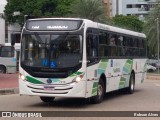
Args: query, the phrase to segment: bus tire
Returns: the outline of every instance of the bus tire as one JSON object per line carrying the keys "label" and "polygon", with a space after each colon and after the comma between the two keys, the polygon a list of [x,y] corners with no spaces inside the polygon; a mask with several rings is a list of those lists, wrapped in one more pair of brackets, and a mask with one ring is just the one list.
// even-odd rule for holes
{"label": "bus tire", "polygon": [[133,73],[131,73],[129,83],[129,87],[127,89],[127,93],[129,94],[133,94],[135,87],[135,78]]}
{"label": "bus tire", "polygon": [[43,102],[48,103],[50,103],[54,101],[55,97],[44,97],[40,96],[40,98]]}
{"label": "bus tire", "polygon": [[94,104],[101,103],[104,97],[105,91],[104,83],[102,79],[103,78],[100,78],[98,84],[97,88],[98,86],[97,91],[97,95],[90,98],[92,99],[90,100],[92,104],[93,103]]}
{"label": "bus tire", "polygon": [[0,66],[0,73],[6,73],[6,68],[4,66]]}

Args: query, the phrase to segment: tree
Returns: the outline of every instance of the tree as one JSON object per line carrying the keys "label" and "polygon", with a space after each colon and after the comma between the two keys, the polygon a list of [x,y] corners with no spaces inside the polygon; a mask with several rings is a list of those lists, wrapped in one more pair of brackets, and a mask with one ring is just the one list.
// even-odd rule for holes
{"label": "tree", "polygon": [[148,16],[146,17],[143,31],[145,31],[143,32],[147,35],[149,50],[149,55],[153,55],[158,54],[157,47],[157,31],[158,33],[157,28],[157,17],[160,22],[160,0],[157,1],[158,3],[155,8],[151,11],[150,11]]}
{"label": "tree", "polygon": [[61,16],[59,17],[66,16],[67,14],[71,14],[72,13],[71,8],[70,10],[71,4],[76,0],[57,0],[56,3],[57,7],[56,5],[56,11],[54,13],[55,16]]}
{"label": "tree", "polygon": [[[40,17],[48,17],[52,16],[57,17],[61,16],[61,17],[66,15],[66,14],[70,13],[69,5],[75,0],[7,0],[8,2],[6,6],[5,7],[4,14],[5,12],[5,17],[6,21],[10,23],[10,24],[15,23],[19,23],[21,25],[23,24],[24,16],[25,15],[35,16]],[[12,14],[16,11],[20,12],[20,15],[14,16],[14,14]]]}
{"label": "tree", "polygon": [[71,7],[72,14],[70,14],[70,16],[75,17],[83,18],[93,20],[91,21],[96,21],[106,23],[108,22],[106,21],[110,19],[106,17],[106,14],[104,4],[102,1],[103,0],[75,0],[75,3],[74,1]]}
{"label": "tree", "polygon": [[117,16],[113,17],[113,21],[114,25],[122,28],[128,29],[139,32],[142,32],[143,28],[143,24],[144,22],[140,20],[135,16],[129,16],[119,15],[115,15]]}

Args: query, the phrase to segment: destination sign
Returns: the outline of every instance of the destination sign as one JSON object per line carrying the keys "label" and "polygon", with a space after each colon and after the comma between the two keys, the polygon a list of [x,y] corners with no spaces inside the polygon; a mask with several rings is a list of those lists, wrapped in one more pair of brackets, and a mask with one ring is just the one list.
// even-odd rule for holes
{"label": "destination sign", "polygon": [[56,20],[51,19],[47,20],[28,20],[26,24],[26,28],[27,30],[36,31],[70,31],[77,30],[81,27],[82,23],[82,20]]}

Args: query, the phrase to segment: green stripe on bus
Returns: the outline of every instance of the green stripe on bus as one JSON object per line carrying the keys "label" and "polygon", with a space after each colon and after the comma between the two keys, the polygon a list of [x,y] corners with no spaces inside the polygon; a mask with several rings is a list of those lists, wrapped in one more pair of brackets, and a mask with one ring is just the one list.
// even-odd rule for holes
{"label": "green stripe on bus", "polygon": [[99,82],[94,82],[93,84],[92,91],[92,95],[97,95],[98,83]]}
{"label": "green stripe on bus", "polygon": [[104,69],[106,69],[107,65],[107,63],[102,63],[104,62],[100,63],[99,68]]}
{"label": "green stripe on bus", "polygon": [[121,81],[120,84],[120,85],[124,85],[125,83],[125,81]]}
{"label": "green stripe on bus", "polygon": [[82,72],[78,72],[80,71],[74,73],[77,75],[80,75],[84,73]]}
{"label": "green stripe on bus", "polygon": [[122,77],[121,77],[120,81],[126,81],[126,78]]}
{"label": "green stripe on bus", "polygon": [[97,95],[97,86],[96,88],[92,89],[92,95]]}
{"label": "green stripe on bus", "polygon": [[127,63],[132,64],[133,62],[133,61],[129,59],[128,58]]}
{"label": "green stripe on bus", "polygon": [[36,84],[44,84],[44,83],[36,79],[29,76],[26,76],[26,80],[29,82]]}
{"label": "green stripe on bus", "polygon": [[144,77],[146,73],[147,69],[147,64],[145,63],[144,65],[142,77],[141,82],[142,84],[144,81]]}
{"label": "green stripe on bus", "polygon": [[102,59],[98,67],[97,72],[100,76],[103,72],[104,74],[107,67],[108,61],[108,59]]}
{"label": "green stripe on bus", "polygon": [[125,68],[130,69],[131,67],[131,65],[127,63],[125,64]]}
{"label": "green stripe on bus", "polygon": [[102,59],[101,62],[108,62],[108,59]]}
{"label": "green stripe on bus", "polygon": [[[133,66],[133,60],[128,59],[125,64],[123,68],[122,74],[123,72],[123,74],[127,72],[129,74],[130,74]],[[119,88],[124,88],[126,84],[126,81],[130,80],[129,79],[129,77],[125,78],[126,77],[121,77],[120,80],[119,84]]]}
{"label": "green stripe on bus", "polygon": [[76,72],[70,75],[69,77],[71,77],[83,74],[83,72],[78,72],[80,71]]}
{"label": "green stripe on bus", "polygon": [[98,82],[94,82],[92,89],[93,88],[94,88],[98,86]]}

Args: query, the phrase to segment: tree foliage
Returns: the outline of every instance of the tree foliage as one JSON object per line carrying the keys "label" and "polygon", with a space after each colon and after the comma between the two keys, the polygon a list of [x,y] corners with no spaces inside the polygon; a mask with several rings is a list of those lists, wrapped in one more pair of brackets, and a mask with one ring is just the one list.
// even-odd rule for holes
{"label": "tree foliage", "polygon": [[135,16],[129,16],[119,15],[115,15],[117,16],[113,17],[113,21],[114,25],[122,28],[128,29],[139,32],[142,32],[143,28],[143,24],[144,22],[140,20]]}
{"label": "tree foliage", "polygon": [[143,31],[145,31],[143,32],[147,35],[149,48],[149,53],[150,55],[154,55],[158,53],[157,48],[158,50],[157,43],[157,32],[158,34],[157,27],[157,17],[159,22],[160,20],[160,0],[156,1],[158,2],[157,6],[151,11],[149,13],[148,17],[146,17]]}
{"label": "tree foliage", "polygon": [[[70,4],[75,0],[7,0],[8,2],[6,6],[5,7],[4,14],[5,12],[5,18],[7,22],[12,23],[16,23],[23,24],[24,16],[25,15],[35,16],[42,17],[48,17],[52,16],[56,17],[58,16],[62,17],[71,12],[70,9]],[[20,13],[20,15],[15,16],[12,14],[16,11],[19,11]]]}
{"label": "tree foliage", "polygon": [[70,16],[75,17],[83,18],[93,20],[91,21],[96,21],[106,23],[108,23],[108,20],[110,23],[109,18],[106,17],[105,7],[103,2],[101,1],[103,0],[75,0],[75,3],[74,1],[71,8],[72,14],[70,14]]}

